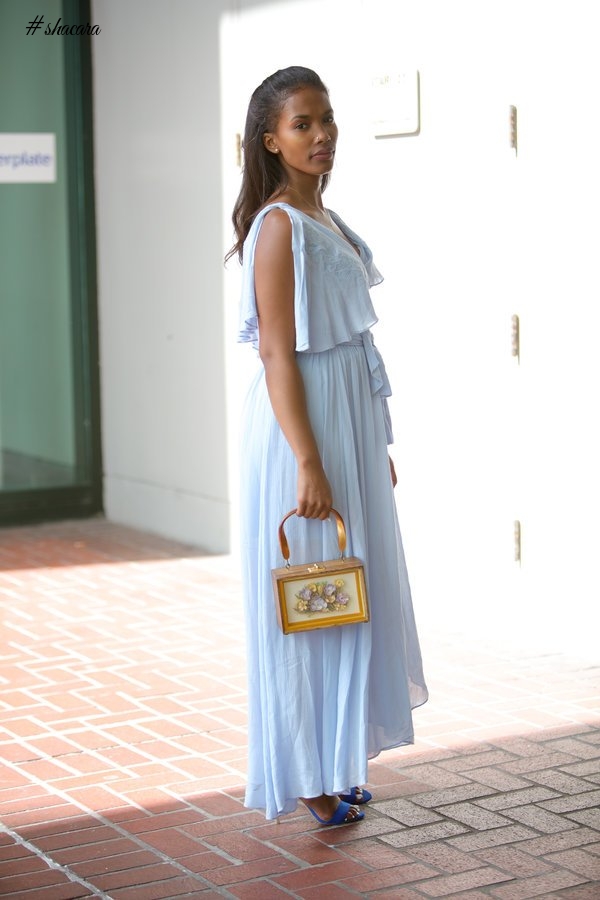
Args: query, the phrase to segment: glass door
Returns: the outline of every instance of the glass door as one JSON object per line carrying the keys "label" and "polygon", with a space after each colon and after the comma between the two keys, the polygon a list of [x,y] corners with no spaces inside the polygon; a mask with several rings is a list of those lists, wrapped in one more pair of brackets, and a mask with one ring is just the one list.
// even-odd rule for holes
{"label": "glass door", "polygon": [[[89,4],[59,0],[18,0],[0,0],[0,177],[0,523],[94,513],[101,508],[101,473],[99,427],[97,332],[96,326],[91,117],[90,37],[44,33],[60,19],[67,25],[91,22]],[[42,25],[33,31],[29,25],[39,19],[43,12]]]}

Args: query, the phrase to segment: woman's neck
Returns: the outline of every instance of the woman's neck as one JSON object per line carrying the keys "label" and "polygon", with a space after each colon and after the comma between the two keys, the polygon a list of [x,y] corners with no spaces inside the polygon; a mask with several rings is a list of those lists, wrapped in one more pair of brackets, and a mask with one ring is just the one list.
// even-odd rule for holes
{"label": "woman's neck", "polygon": [[295,204],[299,203],[306,207],[310,210],[321,214],[324,210],[320,189],[315,190],[311,189],[300,190],[289,184],[283,194],[291,193],[295,200]]}
{"label": "woman's neck", "polygon": [[292,185],[287,185],[287,187],[271,199],[276,202],[279,201],[285,202],[321,223],[331,228],[333,225],[329,212],[324,208],[321,196],[320,189],[309,188],[303,189],[297,188]]}

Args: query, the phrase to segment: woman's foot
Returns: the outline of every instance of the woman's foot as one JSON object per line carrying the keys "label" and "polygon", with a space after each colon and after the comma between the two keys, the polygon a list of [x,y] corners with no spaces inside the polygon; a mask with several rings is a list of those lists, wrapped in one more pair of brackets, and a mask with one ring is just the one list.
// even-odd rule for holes
{"label": "woman's foot", "polygon": [[368,791],[358,786],[352,788],[348,794],[340,794],[339,796],[341,800],[354,805],[360,805],[368,803],[372,798],[372,794]]}
{"label": "woman's foot", "polygon": [[360,821],[364,816],[364,812],[362,812],[356,807],[339,799],[339,797],[322,794],[321,796],[314,798],[300,798],[320,824],[327,825],[349,824]]}

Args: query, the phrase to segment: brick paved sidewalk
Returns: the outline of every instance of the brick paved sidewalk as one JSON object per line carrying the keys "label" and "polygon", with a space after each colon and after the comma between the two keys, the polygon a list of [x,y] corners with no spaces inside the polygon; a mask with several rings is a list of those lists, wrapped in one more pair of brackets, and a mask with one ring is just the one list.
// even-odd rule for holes
{"label": "brick paved sidewalk", "polygon": [[419,739],[415,746],[384,754],[369,769],[374,798],[364,822],[350,827],[319,829],[304,811],[270,824],[242,806],[246,737],[244,654],[239,584],[233,559],[202,556],[197,551],[97,520],[0,530],[0,603],[2,644],[0,672],[0,897],[27,900],[97,897],[138,900],[196,897],[268,898],[455,898],[511,900],[538,898],[600,899],[600,671],[588,660],[515,648],[470,636],[439,634],[433,624],[420,621],[431,701],[414,715]]}

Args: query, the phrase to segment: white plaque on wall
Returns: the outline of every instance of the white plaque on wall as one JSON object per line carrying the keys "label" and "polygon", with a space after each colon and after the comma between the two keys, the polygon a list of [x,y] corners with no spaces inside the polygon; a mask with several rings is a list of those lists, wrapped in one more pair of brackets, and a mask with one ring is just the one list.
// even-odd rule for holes
{"label": "white plaque on wall", "polygon": [[420,102],[419,71],[408,72],[386,71],[373,77],[371,85],[371,106],[373,127],[375,137],[387,137],[418,134],[420,130]]}
{"label": "white plaque on wall", "polygon": [[0,183],[51,183],[56,181],[56,135],[51,133],[0,133]]}

